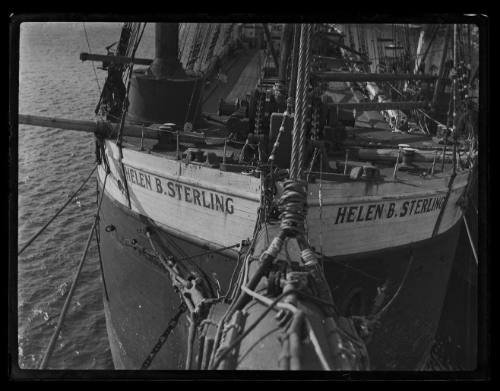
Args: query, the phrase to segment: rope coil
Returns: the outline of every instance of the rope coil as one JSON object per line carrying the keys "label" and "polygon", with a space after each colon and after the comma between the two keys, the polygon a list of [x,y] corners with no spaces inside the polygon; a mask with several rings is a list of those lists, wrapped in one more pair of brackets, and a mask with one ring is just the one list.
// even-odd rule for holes
{"label": "rope coil", "polygon": [[305,232],[306,200],[307,193],[306,192],[304,183],[291,180],[284,181],[284,188],[283,193],[279,201],[278,208],[280,215],[281,222],[280,226],[281,230],[291,236],[303,235]]}

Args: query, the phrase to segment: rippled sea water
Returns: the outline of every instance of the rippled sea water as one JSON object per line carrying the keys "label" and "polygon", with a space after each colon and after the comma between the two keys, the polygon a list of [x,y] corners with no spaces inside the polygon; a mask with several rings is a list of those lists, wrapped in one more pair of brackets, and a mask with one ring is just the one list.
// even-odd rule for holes
{"label": "rippled sea water", "polygon": [[[49,227],[18,259],[18,340],[19,366],[23,369],[33,369],[38,367],[57,323],[58,317],[85,245],[96,209],[96,181],[95,176]],[[94,110],[99,98],[99,89],[91,63],[79,61],[79,53],[89,51],[83,23],[37,23],[22,23],[20,33],[19,95],[19,113],[63,118],[91,120],[95,118]],[[93,134],[38,127],[19,125],[18,176],[18,236],[19,248],[48,221],[80,185],[92,169],[95,161]],[[52,358],[48,365],[48,369],[113,369],[106,331],[102,300],[102,285],[96,244],[93,240]],[[121,23],[85,23],[92,52],[105,54],[105,47],[119,39]],[[153,32],[149,25],[143,38],[143,45],[136,55],[152,57],[153,52]],[[101,88],[107,73],[96,68],[101,64],[95,63],[98,80]]]}

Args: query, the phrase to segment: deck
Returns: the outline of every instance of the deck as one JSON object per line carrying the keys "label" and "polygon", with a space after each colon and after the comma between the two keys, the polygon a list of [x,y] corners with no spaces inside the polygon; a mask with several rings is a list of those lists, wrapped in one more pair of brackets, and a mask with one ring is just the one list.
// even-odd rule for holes
{"label": "deck", "polygon": [[260,75],[260,67],[262,52],[259,50],[252,50],[246,52],[230,61],[224,68],[224,65],[221,73],[227,76],[227,81],[218,80],[218,79],[213,80],[206,90],[203,105],[203,111],[207,113],[217,113],[220,99],[230,102],[234,102],[238,98],[244,98],[246,94],[251,92],[256,88]]}
{"label": "deck", "polygon": [[[346,128],[347,138],[344,146],[351,149],[347,174],[353,166],[374,164],[379,169],[380,177],[386,180],[393,180],[394,166],[396,159],[398,144],[407,144],[415,148],[442,150],[443,146],[438,144],[429,136],[421,134],[416,134],[393,132],[379,111],[360,111],[355,114],[355,126]],[[237,98],[243,99],[248,93],[253,93],[259,82],[260,74],[260,68],[263,62],[263,52],[259,50],[250,50],[237,53],[224,64],[220,73],[227,77],[222,78],[217,76],[206,86],[203,104],[203,111],[211,117],[223,120],[228,117],[217,117],[220,98],[229,103],[233,103]],[[366,99],[360,91],[351,83],[339,82],[329,82],[328,89],[334,103],[355,102],[360,102]],[[360,146],[370,148],[388,148],[393,150],[396,155],[382,161],[378,159],[362,159],[356,156],[355,149]],[[328,156],[329,168],[325,167],[325,172],[338,173],[344,173],[345,151],[338,151]],[[417,163],[418,170],[402,170],[397,173],[398,180],[410,180],[418,178],[423,171],[429,173],[433,164],[428,161]],[[222,163],[224,153],[223,145],[198,145],[181,142],[181,150],[185,151],[189,148],[200,149],[207,153],[214,153]],[[176,160],[177,156],[176,151],[171,149],[163,150],[154,150],[155,140],[143,140],[143,149],[153,154]],[[239,157],[241,146],[227,145],[225,154],[229,162],[237,161]],[[223,129],[217,130],[218,125],[213,123],[213,129],[207,129],[203,130],[208,136],[224,137],[227,130]],[[436,163],[433,171],[435,175],[442,171],[441,154],[436,152]],[[128,147],[138,150],[140,145],[140,139],[128,137]],[[327,174],[323,180],[339,180],[335,175],[330,179]],[[451,169],[451,165],[448,161],[445,165],[445,171]],[[249,169],[242,165],[241,172]],[[204,163],[193,162],[191,163],[204,165]]]}

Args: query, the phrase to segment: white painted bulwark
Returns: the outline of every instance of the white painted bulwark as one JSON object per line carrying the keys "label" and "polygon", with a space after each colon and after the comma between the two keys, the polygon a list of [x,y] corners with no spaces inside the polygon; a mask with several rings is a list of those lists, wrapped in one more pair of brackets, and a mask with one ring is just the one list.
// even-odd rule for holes
{"label": "white painted bulwark", "polygon": [[438,233],[443,233],[452,227],[461,218],[461,211],[456,203],[463,192],[468,175],[458,175],[455,181],[449,199],[445,202],[447,190],[447,179],[429,179],[418,188],[415,182],[408,184],[400,182],[387,182],[377,186],[366,187],[366,183],[361,182],[335,183],[322,183],[320,203],[319,184],[309,185],[307,229],[310,243],[318,251],[327,256],[336,256],[367,252],[404,245],[430,238],[441,209],[445,207]]}
{"label": "white painted bulwark", "polygon": [[[185,163],[131,150],[124,149],[122,161],[126,175],[132,211],[152,219],[161,226],[186,237],[201,240],[217,246],[231,246],[251,237],[256,220],[260,197],[260,179],[216,170],[198,165]],[[119,157],[115,143],[107,142],[107,151],[112,173],[106,186],[106,191],[109,196],[128,208],[126,193],[120,173],[121,168],[117,160],[112,161],[111,156]],[[101,182],[104,177],[104,170],[100,169]]]}
{"label": "white painted bulwark", "polygon": [[[332,181],[309,184],[307,230],[311,245],[326,256],[341,256],[366,252],[404,245],[430,238],[441,209],[445,207],[438,233],[447,232],[461,217],[461,211],[457,203],[467,183],[468,173],[463,171],[456,176],[449,199],[445,202],[450,177],[414,178],[409,183],[402,180],[375,183],[360,181]],[[183,236],[221,247],[233,245],[252,236],[260,200],[260,179],[235,173],[227,172],[195,164],[190,164],[124,148],[123,166],[126,174],[132,211],[147,217],[169,230]],[[113,142],[106,142],[107,152],[112,171],[106,186],[107,195],[124,206],[128,207],[117,147]],[[104,180],[104,169],[100,167],[99,171],[100,181]]]}

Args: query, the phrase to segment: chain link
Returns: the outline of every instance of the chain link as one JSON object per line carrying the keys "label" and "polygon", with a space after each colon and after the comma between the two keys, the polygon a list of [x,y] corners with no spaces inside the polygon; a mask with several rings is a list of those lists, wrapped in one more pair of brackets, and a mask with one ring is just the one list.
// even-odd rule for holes
{"label": "chain link", "polygon": [[187,306],[183,300],[179,306],[177,313],[174,316],[169,322],[164,332],[162,333],[157,342],[143,363],[141,367],[142,370],[148,369],[155,357],[162,347],[167,340],[170,334],[176,326],[181,315],[187,310]]}
{"label": "chain link", "polygon": [[257,135],[261,133],[262,121],[263,114],[264,98],[264,94],[259,91],[257,94],[257,101],[255,118],[254,133]]}

